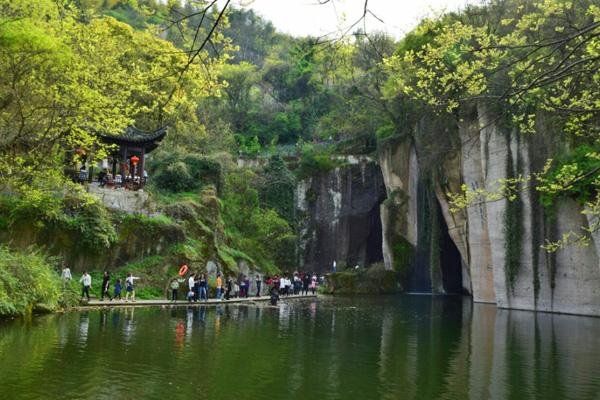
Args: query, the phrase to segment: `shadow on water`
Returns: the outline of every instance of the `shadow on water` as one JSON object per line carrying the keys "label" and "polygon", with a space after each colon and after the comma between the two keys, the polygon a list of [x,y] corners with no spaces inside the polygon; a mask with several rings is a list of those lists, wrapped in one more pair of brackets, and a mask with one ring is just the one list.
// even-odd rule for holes
{"label": "shadow on water", "polygon": [[276,307],[260,305],[226,305],[214,307],[176,308],[133,308],[91,311],[35,318],[31,322],[14,321],[0,324],[0,385],[3,399],[65,398],[173,398],[222,399],[230,398],[269,399],[357,398],[408,399],[597,399],[600,389],[600,319],[503,310],[487,305],[474,304],[459,296],[386,296],[354,298],[330,298],[283,303]]}

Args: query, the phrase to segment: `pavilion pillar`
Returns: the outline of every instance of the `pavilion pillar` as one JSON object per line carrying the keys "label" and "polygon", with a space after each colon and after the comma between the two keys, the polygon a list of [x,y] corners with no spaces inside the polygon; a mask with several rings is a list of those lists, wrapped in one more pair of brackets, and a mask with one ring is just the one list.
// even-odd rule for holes
{"label": "pavilion pillar", "polygon": [[127,163],[127,145],[123,145],[121,148],[121,161],[120,159],[121,169],[120,174],[122,175],[123,181],[125,181],[126,171],[125,171]]}
{"label": "pavilion pillar", "polygon": [[140,162],[139,170],[140,182],[142,185],[142,186],[146,183],[144,182],[143,181],[144,177],[145,161],[145,146],[142,146],[141,149],[141,154],[139,164]]}

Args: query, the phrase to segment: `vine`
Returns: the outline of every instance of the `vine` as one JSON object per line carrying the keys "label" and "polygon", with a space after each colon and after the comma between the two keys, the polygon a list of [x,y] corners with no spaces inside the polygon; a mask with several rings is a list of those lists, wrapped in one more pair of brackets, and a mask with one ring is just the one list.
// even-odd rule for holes
{"label": "vine", "polygon": [[[505,239],[504,241],[505,259],[505,272],[510,291],[514,293],[514,288],[519,271],[521,267],[522,243],[523,230],[522,221],[522,200],[518,192],[520,190],[519,183],[516,182],[507,186],[508,193],[504,217],[504,224],[503,231]],[[512,153],[510,146],[510,134],[507,135],[508,149],[506,171],[507,178],[515,176]],[[517,172],[520,167],[520,157],[517,151]]]}

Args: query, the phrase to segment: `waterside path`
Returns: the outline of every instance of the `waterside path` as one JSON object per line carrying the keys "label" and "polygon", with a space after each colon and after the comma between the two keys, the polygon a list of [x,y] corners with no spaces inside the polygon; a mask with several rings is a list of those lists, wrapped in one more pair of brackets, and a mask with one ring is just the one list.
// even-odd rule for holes
{"label": "waterside path", "polygon": [[[116,300],[105,300],[103,301],[95,299],[89,301],[78,306],[79,308],[98,307],[108,307],[157,306],[200,306],[226,304],[239,304],[261,302],[266,302],[270,301],[270,296],[259,296],[261,297],[233,298],[226,300],[211,299],[204,301],[190,302],[186,300],[181,300],[173,301],[166,299],[138,300],[134,301]],[[307,295],[295,295],[281,296],[279,301],[284,301],[290,299],[295,299],[316,298],[318,295],[309,294]]]}

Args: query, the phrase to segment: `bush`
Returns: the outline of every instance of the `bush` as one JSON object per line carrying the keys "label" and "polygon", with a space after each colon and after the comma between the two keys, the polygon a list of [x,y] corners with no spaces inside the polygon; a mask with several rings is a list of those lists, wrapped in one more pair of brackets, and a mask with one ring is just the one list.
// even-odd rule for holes
{"label": "bush", "polygon": [[155,159],[150,162],[148,166],[151,176],[151,181],[160,190],[175,193],[189,191],[196,191],[203,186],[211,184],[216,186],[218,190],[221,185],[221,179],[222,169],[220,163],[198,154],[189,154],[185,155],[177,154],[163,154],[158,155]]}
{"label": "bush", "polygon": [[394,271],[386,270],[383,264],[379,263],[371,266],[365,269],[351,270],[341,272],[331,273],[326,276],[325,291],[331,294],[380,294],[395,293],[400,290],[398,283],[398,274]]}
{"label": "bush", "polygon": [[53,269],[49,260],[38,251],[19,252],[11,250],[1,245],[0,250],[0,316],[21,316],[30,314],[34,312],[53,311],[62,306],[72,305],[72,296],[66,296],[59,276]]}
{"label": "bush", "polygon": [[330,151],[325,148],[318,149],[312,144],[299,142],[300,152],[300,158],[298,166],[295,172],[297,177],[301,179],[313,176],[317,176],[336,168],[339,164],[339,162],[333,159]]}

